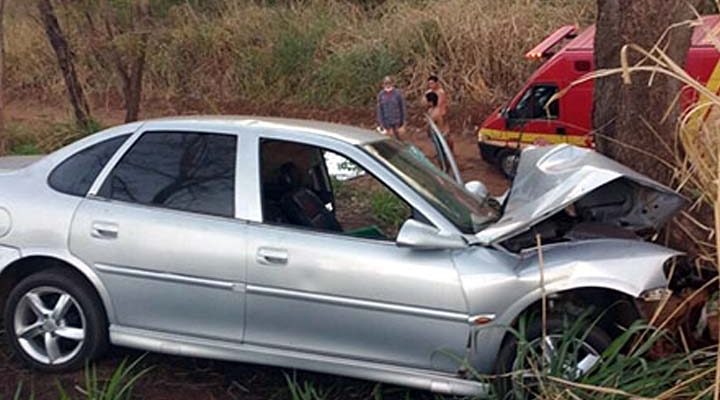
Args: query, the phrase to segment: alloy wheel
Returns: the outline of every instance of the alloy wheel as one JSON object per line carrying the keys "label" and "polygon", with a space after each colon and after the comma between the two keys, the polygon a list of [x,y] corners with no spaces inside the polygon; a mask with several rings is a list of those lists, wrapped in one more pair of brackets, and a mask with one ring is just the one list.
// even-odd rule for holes
{"label": "alloy wheel", "polygon": [[65,291],[56,287],[44,286],[34,288],[26,292],[19,300],[14,311],[14,331],[21,349],[30,357],[40,363],[48,365],[62,364],[72,359],[80,352],[85,341],[87,327],[85,314],[78,301]]}
{"label": "alloy wheel", "polygon": [[579,338],[570,338],[557,334],[550,334],[544,337],[535,338],[520,349],[513,364],[513,370],[518,372],[513,378],[513,391],[512,398],[534,398],[541,390],[538,378],[542,376],[557,376],[569,381],[576,381],[588,373],[601,359],[601,353],[587,342]]}

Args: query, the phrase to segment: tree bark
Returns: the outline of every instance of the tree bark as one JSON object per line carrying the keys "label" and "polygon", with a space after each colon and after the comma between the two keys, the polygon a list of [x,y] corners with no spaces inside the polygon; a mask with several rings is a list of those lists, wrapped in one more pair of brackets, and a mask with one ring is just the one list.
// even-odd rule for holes
{"label": "tree bark", "polygon": [[91,116],[90,110],[80,82],[78,78],[74,63],[74,56],[60,26],[53,6],[50,0],[38,0],[38,9],[49,41],[54,51],[65,82],[70,102],[73,108],[76,121],[79,126],[86,128],[90,126]]}
{"label": "tree bark", "polygon": [[[632,73],[632,84],[626,85],[618,75],[597,80],[595,84],[593,107],[593,126],[595,130],[597,150],[661,182],[669,184],[672,177],[672,170],[650,154],[667,161],[673,159],[674,135],[678,116],[680,111],[674,101],[681,87],[681,82],[662,75],[655,75],[652,85],[648,86],[649,73]],[[623,45],[633,43],[649,50],[661,37],[667,28],[674,23],[695,19],[694,14],[687,0],[664,0],[661,8],[656,0],[597,0],[598,14],[595,37],[594,56],[596,69],[615,68],[620,66],[620,52]],[[666,53],[680,65],[684,65],[693,30],[688,27],[674,28],[667,37]],[[636,54],[631,54],[631,65],[641,58]],[[702,0],[692,0],[696,7]]]}
{"label": "tree bark", "polygon": [[126,83],[125,97],[126,107],[126,122],[136,121],[139,117],[140,107],[142,99],[142,84],[146,60],[147,48],[149,40],[149,28],[150,21],[149,4],[148,0],[137,0],[135,7],[140,27],[136,27],[136,31],[140,30],[137,46],[135,50],[130,68],[129,78]]}
{"label": "tree bark", "polygon": [[5,58],[4,21],[5,8],[6,0],[0,0],[0,155],[4,155],[7,151],[7,138],[5,132],[5,107],[4,84]]}

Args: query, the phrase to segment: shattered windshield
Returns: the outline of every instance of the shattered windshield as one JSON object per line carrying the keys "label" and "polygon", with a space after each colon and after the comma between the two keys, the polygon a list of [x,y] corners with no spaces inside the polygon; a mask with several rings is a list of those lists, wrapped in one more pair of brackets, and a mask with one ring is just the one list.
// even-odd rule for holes
{"label": "shattered windshield", "polygon": [[413,146],[403,144],[395,140],[384,140],[364,145],[363,148],[386,166],[440,212],[464,233],[473,234],[478,232],[499,218],[499,213],[485,202],[481,202],[446,174],[433,165],[418,149]]}

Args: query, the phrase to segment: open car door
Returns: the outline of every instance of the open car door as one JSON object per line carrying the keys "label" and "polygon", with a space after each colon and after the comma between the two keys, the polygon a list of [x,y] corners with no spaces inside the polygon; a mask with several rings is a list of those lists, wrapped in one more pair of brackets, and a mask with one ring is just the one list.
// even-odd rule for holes
{"label": "open car door", "polygon": [[461,185],[464,183],[461,176],[455,159],[445,139],[440,130],[429,115],[426,114],[425,116],[430,128],[430,136],[438,157],[441,169],[455,180]]}

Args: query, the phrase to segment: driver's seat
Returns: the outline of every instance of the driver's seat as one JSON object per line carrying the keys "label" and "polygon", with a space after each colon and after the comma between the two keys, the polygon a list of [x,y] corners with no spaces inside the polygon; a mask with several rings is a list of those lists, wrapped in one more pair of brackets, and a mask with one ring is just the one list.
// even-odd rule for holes
{"label": "driver's seat", "polygon": [[342,232],[342,228],[332,212],[327,209],[322,201],[316,193],[302,185],[302,172],[298,166],[291,162],[287,162],[280,167],[280,178],[286,188],[280,200],[280,204],[285,218],[290,224],[302,226],[320,230]]}

